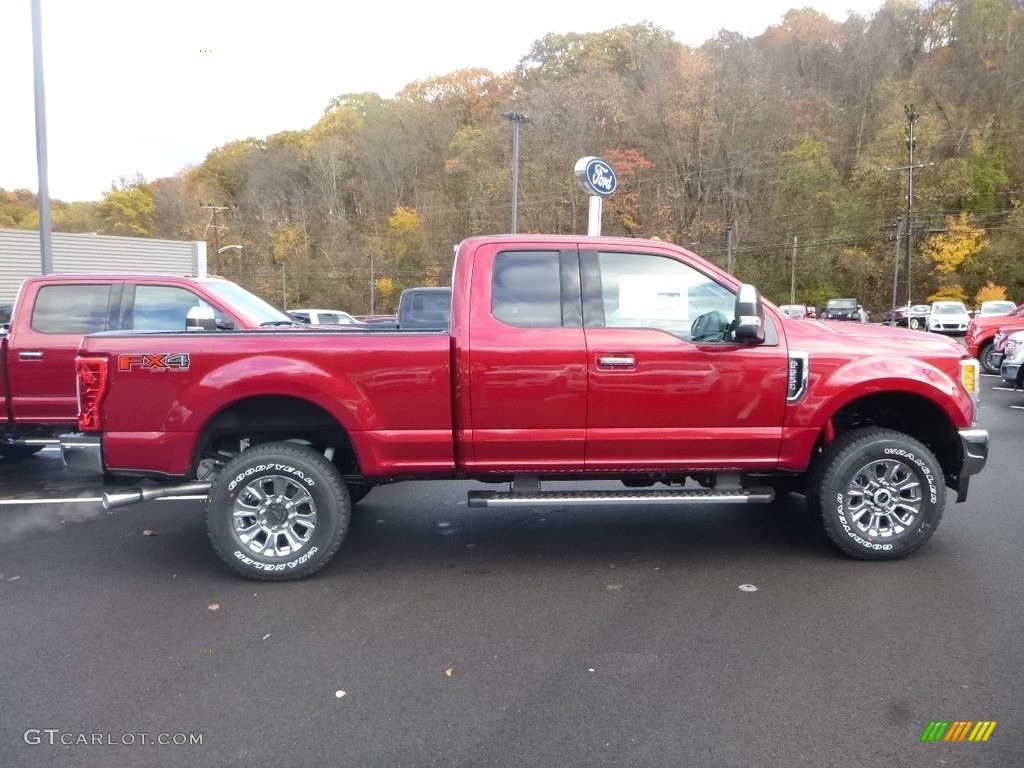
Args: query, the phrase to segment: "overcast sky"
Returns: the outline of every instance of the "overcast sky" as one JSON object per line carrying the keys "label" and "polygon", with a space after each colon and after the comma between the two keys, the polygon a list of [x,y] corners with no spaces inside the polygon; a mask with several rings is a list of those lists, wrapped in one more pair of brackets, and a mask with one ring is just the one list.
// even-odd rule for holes
{"label": "overcast sky", "polygon": [[[150,181],[202,162],[209,151],[229,141],[312,126],[334,95],[371,91],[388,98],[413,81],[475,66],[507,73],[544,34],[595,31],[647,21],[673,32],[680,42],[697,46],[724,28],[751,37],[778,23],[788,8],[810,6],[841,22],[851,11],[868,17],[883,4],[882,0],[717,0],[710,2],[655,0],[518,0],[495,3],[465,0],[289,0],[275,3],[246,0],[41,0],[50,196],[62,200],[99,200],[116,179],[141,174]],[[38,190],[33,73],[31,0],[0,0],[0,188]]]}

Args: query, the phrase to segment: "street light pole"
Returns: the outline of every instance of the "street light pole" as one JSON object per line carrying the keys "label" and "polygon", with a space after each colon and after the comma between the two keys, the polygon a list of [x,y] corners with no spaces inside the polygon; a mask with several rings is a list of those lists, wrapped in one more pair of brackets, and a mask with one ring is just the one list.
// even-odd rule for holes
{"label": "street light pole", "polygon": [[502,113],[501,117],[512,122],[513,126],[512,169],[512,213],[511,234],[517,234],[518,207],[519,166],[520,138],[520,127],[522,123],[532,122],[531,118],[521,113],[509,111]]}
{"label": "street light pole", "polygon": [[49,276],[53,271],[51,206],[48,185],[48,157],[42,44],[40,0],[32,0],[31,11],[33,47],[34,86],[38,185],[39,224],[41,265],[41,274]]}

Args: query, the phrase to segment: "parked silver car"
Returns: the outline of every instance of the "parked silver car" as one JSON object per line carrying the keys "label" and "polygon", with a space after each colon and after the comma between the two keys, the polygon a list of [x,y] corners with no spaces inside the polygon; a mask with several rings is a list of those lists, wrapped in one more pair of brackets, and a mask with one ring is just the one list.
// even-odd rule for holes
{"label": "parked silver car", "polygon": [[1000,369],[1001,376],[1006,383],[1019,387],[1024,386],[1022,371],[1024,373],[1024,331],[1013,332],[1007,339],[1004,348],[1004,354]]}

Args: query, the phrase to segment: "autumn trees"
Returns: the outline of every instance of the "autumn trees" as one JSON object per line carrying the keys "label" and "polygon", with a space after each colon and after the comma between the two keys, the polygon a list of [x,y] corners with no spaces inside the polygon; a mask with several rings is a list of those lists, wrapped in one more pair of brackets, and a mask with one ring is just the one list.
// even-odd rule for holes
{"label": "autumn trees", "polygon": [[[534,43],[511,73],[465,70],[411,83],[393,98],[354,92],[333,98],[315,125],[262,138],[241,138],[211,151],[203,163],[170,179],[120,181],[92,209],[55,208],[55,226],[82,226],[87,219],[99,231],[237,243],[245,248],[211,255],[212,268],[280,303],[331,306],[357,313],[392,310],[402,287],[448,281],[453,244],[474,233],[508,231],[511,137],[501,112],[513,109],[532,118],[521,130],[519,231],[585,233],[588,208],[571,172],[578,157],[597,154],[612,162],[620,178],[620,192],[605,203],[604,233],[667,239],[725,265],[727,225],[731,228],[736,271],[775,300],[788,300],[791,268],[796,259],[797,299],[811,304],[839,294],[867,297],[872,312],[888,308],[907,203],[907,102],[917,105],[915,161],[925,166],[915,174],[911,296],[918,302],[937,295],[967,298],[1000,291],[1024,301],[1024,214],[1019,206],[1024,170],[1024,8],[1012,0],[889,0],[869,18],[830,19],[810,9],[792,10],[757,38],[723,31],[699,47],[683,46],[667,31],[646,23],[589,33],[550,34]],[[0,192],[0,226],[32,225],[15,194]],[[212,224],[202,203],[225,209]]]}

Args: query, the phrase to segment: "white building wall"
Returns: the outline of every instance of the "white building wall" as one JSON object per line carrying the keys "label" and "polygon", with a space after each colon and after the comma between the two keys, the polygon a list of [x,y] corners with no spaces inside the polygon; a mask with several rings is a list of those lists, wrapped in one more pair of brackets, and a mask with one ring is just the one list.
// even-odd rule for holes
{"label": "white building wall", "polygon": [[[86,234],[52,233],[53,273],[104,273],[113,272],[162,273],[184,275],[205,276],[207,266],[206,243],[201,241],[179,241]],[[38,231],[0,229],[0,304],[13,302],[22,282],[27,278],[41,274],[40,237]]]}

